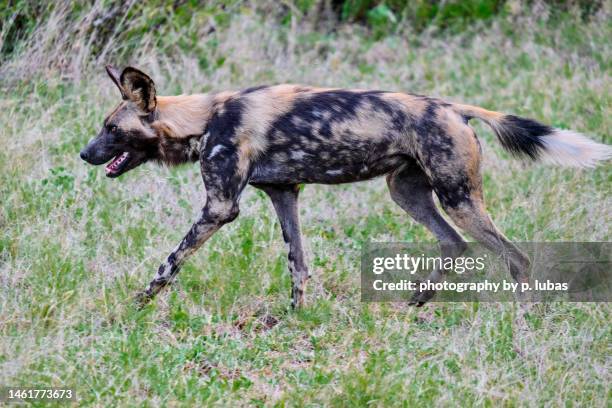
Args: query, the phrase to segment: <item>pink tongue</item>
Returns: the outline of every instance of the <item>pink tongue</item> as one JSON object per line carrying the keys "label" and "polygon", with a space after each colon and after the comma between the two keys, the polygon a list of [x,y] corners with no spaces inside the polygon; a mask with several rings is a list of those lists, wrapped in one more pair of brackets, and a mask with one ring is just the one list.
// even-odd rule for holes
{"label": "pink tongue", "polygon": [[121,153],[123,154],[119,155],[108,165],[106,167],[107,172],[111,172],[115,170],[119,163],[122,162],[126,155],[126,153]]}

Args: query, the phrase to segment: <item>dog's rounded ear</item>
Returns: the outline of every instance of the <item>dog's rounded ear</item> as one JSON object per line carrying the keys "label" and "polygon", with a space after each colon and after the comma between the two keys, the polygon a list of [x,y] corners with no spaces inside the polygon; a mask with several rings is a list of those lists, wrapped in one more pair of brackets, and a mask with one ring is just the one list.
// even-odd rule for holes
{"label": "dog's rounded ear", "polygon": [[113,81],[120,91],[123,99],[127,99],[127,96],[121,84],[120,79],[120,72],[113,66],[109,64],[105,66],[105,68],[107,73],[111,79]]}
{"label": "dog's rounded ear", "polygon": [[141,71],[132,67],[126,67],[120,75],[120,86],[123,90],[127,99],[135,103],[143,112],[148,113],[152,112],[156,106],[156,94],[155,85],[152,79]]}

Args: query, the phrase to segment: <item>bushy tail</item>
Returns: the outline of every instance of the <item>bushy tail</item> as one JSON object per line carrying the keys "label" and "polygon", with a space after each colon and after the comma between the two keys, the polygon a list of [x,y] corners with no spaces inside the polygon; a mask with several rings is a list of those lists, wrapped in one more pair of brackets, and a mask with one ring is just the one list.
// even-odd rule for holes
{"label": "bushy tail", "polygon": [[600,162],[612,158],[612,146],[598,143],[577,132],[553,128],[531,119],[504,114],[469,105],[453,104],[454,110],[467,118],[478,118],[487,123],[493,130],[505,149],[517,156],[527,156],[534,160],[540,160],[562,166],[579,167],[594,167]]}

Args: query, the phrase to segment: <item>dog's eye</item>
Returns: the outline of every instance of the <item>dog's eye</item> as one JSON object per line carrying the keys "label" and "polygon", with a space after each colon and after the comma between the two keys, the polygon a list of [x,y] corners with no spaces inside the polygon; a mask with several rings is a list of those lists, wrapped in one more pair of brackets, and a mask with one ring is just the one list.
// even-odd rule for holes
{"label": "dog's eye", "polygon": [[109,126],[108,131],[111,133],[116,133],[118,129],[117,127],[118,126],[113,125]]}

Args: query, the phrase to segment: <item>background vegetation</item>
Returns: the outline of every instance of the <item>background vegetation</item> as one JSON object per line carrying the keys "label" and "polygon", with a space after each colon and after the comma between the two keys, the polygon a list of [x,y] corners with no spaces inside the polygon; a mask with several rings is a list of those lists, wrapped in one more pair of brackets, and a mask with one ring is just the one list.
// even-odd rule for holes
{"label": "background vegetation", "polygon": [[[383,180],[342,186],[305,186],[300,211],[313,275],[304,311],[288,312],[290,284],[280,230],[269,201],[254,189],[244,194],[240,218],[213,237],[184,268],[175,284],[142,312],[134,309],[131,296],[146,285],[161,261],[187,230],[203,205],[204,193],[196,165],[170,169],[145,165],[116,180],[105,179],[102,169],[84,165],[77,152],[99,129],[102,119],[118,100],[117,91],[101,69],[104,63],[134,64],[154,76],[161,94],[202,92],[280,82],[400,90],[433,95],[536,118],[559,127],[568,127],[611,144],[610,2],[466,1],[217,1],[131,2],[90,1],[58,2],[13,1],[0,3],[0,279],[0,385],[76,387],[81,406],[214,404],[273,405],[521,405],[610,406],[610,307],[606,304],[541,304],[522,317],[513,304],[432,304],[416,311],[404,304],[362,304],[359,300],[359,250],[366,240],[432,241],[432,237],[390,201]],[[475,123],[485,154],[484,170],[487,205],[498,226],[514,241],[610,241],[612,166],[580,171],[530,165],[510,159],[485,127]]]}

